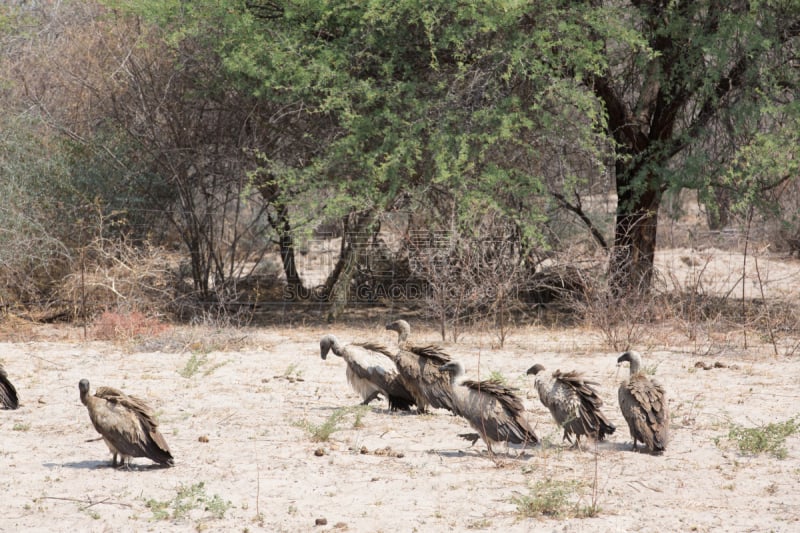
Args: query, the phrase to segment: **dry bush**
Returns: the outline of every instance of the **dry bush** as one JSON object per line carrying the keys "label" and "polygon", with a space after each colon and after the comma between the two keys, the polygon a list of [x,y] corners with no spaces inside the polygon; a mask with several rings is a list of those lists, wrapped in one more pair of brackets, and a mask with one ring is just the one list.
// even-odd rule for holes
{"label": "dry bush", "polygon": [[167,332],[172,328],[168,325],[162,322],[157,318],[147,316],[140,312],[131,312],[123,313],[112,311],[105,311],[93,321],[90,331],[91,338],[99,340],[120,341],[130,341],[142,338],[150,338],[159,336]]}
{"label": "dry bush", "polygon": [[514,317],[523,307],[519,299],[519,294],[525,278],[525,265],[521,241],[515,226],[500,216],[490,214],[485,217],[471,236],[457,231],[421,232],[407,238],[411,274],[424,280],[426,285],[422,290],[428,314],[437,321],[443,341],[449,330],[452,342],[457,342],[465,327],[482,321],[490,323],[501,347],[514,325]]}

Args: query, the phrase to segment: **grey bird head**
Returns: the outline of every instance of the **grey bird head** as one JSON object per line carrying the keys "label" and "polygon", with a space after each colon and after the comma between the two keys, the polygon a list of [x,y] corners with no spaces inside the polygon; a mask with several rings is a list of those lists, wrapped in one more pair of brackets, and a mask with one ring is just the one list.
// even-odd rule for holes
{"label": "grey bird head", "polygon": [[90,385],[89,381],[84,378],[79,381],[79,388],[80,398],[83,404],[86,404],[86,399],[89,393]]}
{"label": "grey bird head", "polygon": [[634,374],[638,372],[641,364],[641,356],[637,351],[629,350],[620,355],[617,360],[617,363],[620,364],[624,362],[630,362],[630,373]]}
{"label": "grey bird head", "polygon": [[535,364],[527,370],[526,374],[530,375],[531,374],[535,375],[544,370],[546,369],[543,365],[536,363],[538,364]]}
{"label": "grey bird head", "polygon": [[439,370],[450,374],[452,381],[461,376],[465,373],[465,368],[463,364],[459,361],[454,360],[439,366]]}
{"label": "grey bird head", "polygon": [[[322,360],[326,360],[328,352],[337,345],[337,340],[335,336],[331,334],[327,334],[322,337],[320,341],[320,352]],[[334,353],[336,351],[334,348]]]}
{"label": "grey bird head", "polygon": [[388,323],[384,329],[394,331],[398,333],[399,341],[402,342],[406,340],[410,333],[410,324],[404,320],[401,319]]}

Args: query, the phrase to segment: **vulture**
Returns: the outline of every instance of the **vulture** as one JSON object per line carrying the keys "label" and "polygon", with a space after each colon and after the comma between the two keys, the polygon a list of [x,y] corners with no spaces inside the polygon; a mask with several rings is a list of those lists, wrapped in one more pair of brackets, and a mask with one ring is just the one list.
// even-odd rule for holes
{"label": "vulture", "polygon": [[637,441],[642,442],[650,453],[662,453],[666,448],[668,437],[668,428],[669,420],[667,399],[665,390],[661,384],[648,378],[640,369],[641,363],[641,355],[634,351],[626,351],[617,360],[618,364],[627,361],[630,365],[630,377],[621,383],[618,391],[620,408],[629,428],[633,441],[633,450],[637,450]]}
{"label": "vulture", "polygon": [[555,371],[550,378],[544,377],[540,373],[546,369],[540,364],[534,364],[526,373],[536,375],[535,386],[542,404],[548,409],[558,425],[564,428],[563,439],[571,443],[575,435],[575,444],[580,450],[580,437],[585,434],[597,440],[602,440],[608,435],[612,434],[616,428],[604,415],[600,409],[603,403],[596,390],[597,383],[585,379],[582,373],[575,371],[563,373],[559,370]]}
{"label": "vulture", "polygon": [[17,393],[15,388],[8,378],[7,374],[3,367],[0,364],[0,406],[4,409],[18,409],[19,403]]}
{"label": "vulture", "polygon": [[406,389],[395,364],[391,358],[392,354],[385,348],[376,344],[366,343],[355,343],[342,346],[334,335],[326,334],[320,341],[321,358],[325,360],[329,351],[344,359],[347,364],[346,374],[347,380],[354,391],[361,395],[363,400],[362,404],[366,405],[381,394],[387,398],[390,410],[409,410],[415,403],[413,395]]}
{"label": "vulture", "polygon": [[485,442],[490,453],[494,453],[491,446],[493,442],[504,442],[518,444],[537,444],[539,440],[525,417],[526,413],[521,399],[516,395],[515,390],[496,381],[476,381],[464,379],[464,365],[459,361],[451,361],[441,366],[441,370],[450,374],[453,390],[453,396],[456,413],[467,420]]}
{"label": "vulture", "polygon": [[436,408],[441,408],[456,412],[453,399],[451,378],[449,374],[440,370],[441,366],[451,361],[451,357],[439,347],[434,345],[421,346],[413,345],[407,341],[410,331],[410,326],[406,320],[398,320],[386,325],[386,329],[398,332],[399,350],[392,355],[392,359],[396,364],[405,385],[414,398],[419,413],[425,412],[429,406]]}
{"label": "vulture", "polygon": [[95,428],[101,435],[112,454],[112,466],[116,467],[118,455],[120,459],[120,466],[130,467],[131,457],[146,457],[163,466],[174,466],[174,461],[166,441],[158,429],[158,425],[150,408],[143,399],[128,395],[117,389],[109,387],[99,387],[93,396],[89,394],[90,385],[88,380],[82,378],[79,383],[80,400],[87,407],[90,418]]}

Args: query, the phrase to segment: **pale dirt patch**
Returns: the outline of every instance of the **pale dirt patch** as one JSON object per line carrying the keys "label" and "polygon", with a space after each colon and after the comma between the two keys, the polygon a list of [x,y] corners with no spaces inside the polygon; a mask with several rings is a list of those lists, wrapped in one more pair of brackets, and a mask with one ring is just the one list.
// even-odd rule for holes
{"label": "pale dirt patch", "polygon": [[[657,365],[656,377],[664,383],[670,396],[672,438],[667,453],[657,457],[629,452],[630,437],[617,405],[616,386],[628,370],[615,367],[618,354],[601,347],[598,332],[528,328],[513,331],[504,348],[493,350],[491,334],[468,336],[446,349],[465,362],[470,377],[498,372],[520,388],[537,434],[553,444],[516,456],[516,450],[492,462],[480,441],[472,447],[456,435],[470,430],[466,422],[441,410],[426,416],[387,413],[385,402],[374,402],[357,430],[348,416],[328,442],[314,442],[298,422],[322,423],[334,410],[360,402],[346,384],[344,363],[336,357],[321,361],[318,342],[323,332],[333,332],[344,342],[373,340],[392,345],[395,334],[383,330],[384,317],[377,317],[373,328],[332,327],[256,328],[235,331],[235,336],[247,336],[247,345],[232,351],[211,351],[192,377],[181,377],[193,348],[177,352],[135,351],[106,342],[82,342],[80,330],[65,330],[60,341],[51,327],[45,341],[0,343],[0,355],[21,396],[21,409],[0,412],[0,490],[3,506],[0,531],[421,531],[489,530],[494,531],[795,531],[800,529],[800,438],[787,439],[788,458],[780,460],[767,455],[748,457],[713,443],[734,423],[752,427],[798,416],[800,361],[795,357],[774,357],[768,344],[697,356],[696,347],[673,340],[645,347],[645,366]],[[78,396],[78,381],[85,376],[94,387],[106,384],[149,399],[177,462],[173,469],[151,469],[147,459],[137,459],[134,472],[108,468],[110,456],[98,437]],[[536,397],[524,371],[536,361],[551,370],[580,369],[599,382],[608,417],[619,427],[596,451],[577,452],[562,445],[558,429]],[[526,494],[536,480],[580,481],[573,498],[588,506],[596,467],[600,513],[594,518],[522,518],[512,498]],[[191,502],[184,518],[156,521],[147,500],[174,501],[179,490],[204,482],[205,503]],[[205,508],[214,495],[231,504],[220,519]],[[416,323],[416,342],[438,342],[436,331]],[[699,360],[737,366],[705,370],[693,367]]]}

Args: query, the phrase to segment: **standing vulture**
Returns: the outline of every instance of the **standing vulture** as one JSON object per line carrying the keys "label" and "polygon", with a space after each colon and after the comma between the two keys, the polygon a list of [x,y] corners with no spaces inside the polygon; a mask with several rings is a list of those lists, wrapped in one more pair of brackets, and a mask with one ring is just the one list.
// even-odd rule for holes
{"label": "standing vulture", "polygon": [[665,451],[668,439],[668,429],[669,419],[667,399],[665,390],[661,384],[648,378],[640,369],[641,365],[641,355],[634,351],[626,351],[617,360],[618,364],[626,361],[630,363],[630,377],[622,382],[619,388],[619,400],[620,408],[629,428],[633,441],[633,450],[637,450],[637,441],[642,442],[650,453],[660,453]]}
{"label": "standing vulture", "polygon": [[535,444],[540,441],[526,419],[526,412],[520,398],[515,394],[515,390],[496,381],[476,381],[464,379],[464,365],[459,361],[451,361],[441,366],[441,370],[450,374],[456,413],[466,419],[484,440],[490,453],[494,453],[491,446],[492,442],[504,442],[518,444]]}
{"label": "standing vulture", "polygon": [[586,380],[582,374],[576,371],[563,373],[559,370],[555,371],[550,378],[544,377],[540,374],[545,368],[540,364],[534,364],[526,373],[536,375],[535,386],[542,404],[547,407],[558,425],[564,428],[563,438],[572,444],[572,436],[575,435],[575,444],[580,450],[580,439],[581,435],[587,435],[598,440],[602,440],[616,430],[615,426],[609,422],[600,409],[603,403],[595,388],[597,383]]}
{"label": "standing vulture", "polygon": [[362,397],[364,406],[381,394],[387,397],[390,410],[408,410],[415,403],[413,395],[407,390],[401,379],[397,368],[391,358],[391,353],[385,348],[375,344],[365,343],[361,344],[357,343],[342,346],[334,335],[326,334],[320,341],[321,358],[325,360],[329,351],[343,358],[347,364],[346,375],[348,383]]}
{"label": "standing vulture", "polygon": [[391,355],[392,359],[396,364],[406,388],[414,397],[418,412],[422,413],[426,411],[429,406],[446,409],[456,413],[453,397],[453,389],[450,375],[440,369],[441,366],[451,361],[451,357],[437,346],[411,346],[407,345]]}
{"label": "standing vulture", "polygon": [[398,332],[399,350],[392,357],[398,368],[406,387],[413,395],[420,413],[425,412],[429,406],[446,409],[455,413],[452,397],[452,388],[450,375],[441,371],[439,367],[451,361],[451,357],[438,346],[434,345],[414,345],[409,342],[410,326],[407,321],[400,319],[386,325],[384,329]]}
{"label": "standing vulture", "polygon": [[17,393],[15,388],[8,378],[8,376],[1,364],[0,366],[0,406],[4,409],[18,409],[19,403]]}
{"label": "standing vulture", "polygon": [[93,396],[89,394],[90,385],[88,380],[82,378],[79,383],[80,399],[87,408],[94,427],[102,436],[112,455],[112,466],[117,467],[117,457],[120,456],[120,464],[130,468],[130,462],[132,457],[146,457],[163,466],[173,466],[174,461],[166,442],[159,430],[151,409],[142,399],[128,395],[117,389],[109,387],[99,387]]}

